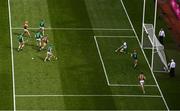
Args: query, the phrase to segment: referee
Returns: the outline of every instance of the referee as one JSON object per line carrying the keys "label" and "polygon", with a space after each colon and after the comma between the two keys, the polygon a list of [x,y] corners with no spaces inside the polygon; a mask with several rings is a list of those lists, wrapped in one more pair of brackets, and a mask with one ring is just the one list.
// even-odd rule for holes
{"label": "referee", "polygon": [[175,75],[175,70],[176,64],[173,59],[172,59],[170,63],[169,64],[170,72],[169,73],[170,77],[174,77]]}
{"label": "referee", "polygon": [[159,32],[159,41],[163,46],[164,44],[163,40],[165,37],[165,33],[162,27]]}

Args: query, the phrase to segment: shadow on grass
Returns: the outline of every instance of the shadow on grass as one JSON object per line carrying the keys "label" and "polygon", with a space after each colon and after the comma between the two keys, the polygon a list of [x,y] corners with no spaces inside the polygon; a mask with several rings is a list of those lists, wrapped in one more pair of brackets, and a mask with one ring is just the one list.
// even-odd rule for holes
{"label": "shadow on grass", "polygon": [[44,62],[44,58],[41,56],[36,56],[38,59]]}

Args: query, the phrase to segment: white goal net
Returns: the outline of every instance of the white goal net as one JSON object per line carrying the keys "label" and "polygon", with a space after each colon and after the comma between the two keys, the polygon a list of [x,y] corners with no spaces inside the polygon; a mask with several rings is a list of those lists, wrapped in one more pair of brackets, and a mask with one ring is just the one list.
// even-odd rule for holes
{"label": "white goal net", "polygon": [[145,51],[149,58],[149,62],[151,65],[152,70],[155,72],[165,72],[163,71],[167,72],[168,71],[168,67],[166,57],[164,50],[164,47],[159,41],[154,33],[154,28],[152,24],[143,24],[143,28],[144,30],[142,40],[142,44],[141,42],[142,47]]}

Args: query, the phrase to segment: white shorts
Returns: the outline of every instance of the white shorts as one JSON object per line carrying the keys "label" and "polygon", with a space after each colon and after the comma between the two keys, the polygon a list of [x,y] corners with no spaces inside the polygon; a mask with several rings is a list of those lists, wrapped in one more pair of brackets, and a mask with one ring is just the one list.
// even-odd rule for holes
{"label": "white shorts", "polygon": [[47,56],[49,57],[53,55],[52,52],[47,52]]}
{"label": "white shorts", "polygon": [[41,30],[45,30],[45,27],[40,27]]}
{"label": "white shorts", "polygon": [[36,39],[36,41],[41,41],[41,39]]}
{"label": "white shorts", "polygon": [[144,80],[140,80],[140,85],[143,86],[144,84]]}
{"label": "white shorts", "polygon": [[28,32],[28,29],[24,29],[24,32]]}

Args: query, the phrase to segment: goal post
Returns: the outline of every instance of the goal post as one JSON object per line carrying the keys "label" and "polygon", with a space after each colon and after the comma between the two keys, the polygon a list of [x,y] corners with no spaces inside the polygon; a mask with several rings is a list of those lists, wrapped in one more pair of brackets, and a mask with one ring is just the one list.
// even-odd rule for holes
{"label": "goal post", "polygon": [[164,46],[160,43],[156,36],[156,31],[157,7],[157,0],[155,0],[153,5],[151,4],[150,6],[150,0],[143,0],[144,4],[143,2],[142,20],[142,28],[141,43],[141,47],[144,51],[148,60],[148,62],[150,66],[152,71],[155,72],[166,72],[168,71],[168,67],[166,57],[164,50]]}
{"label": "goal post", "polygon": [[154,33],[154,29],[153,24],[143,24],[143,32],[142,41],[141,45],[144,50],[150,50],[151,54],[149,52],[149,55],[152,55],[150,60],[149,61],[151,65],[151,70],[155,72],[166,72],[168,71],[168,67],[166,57],[164,50],[164,47],[159,41]]}

